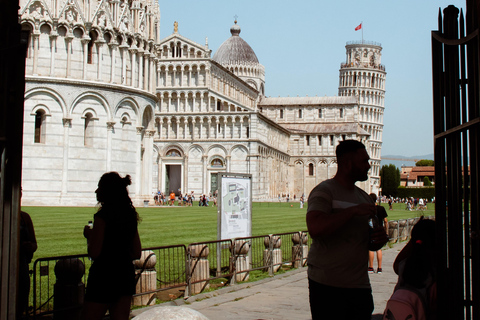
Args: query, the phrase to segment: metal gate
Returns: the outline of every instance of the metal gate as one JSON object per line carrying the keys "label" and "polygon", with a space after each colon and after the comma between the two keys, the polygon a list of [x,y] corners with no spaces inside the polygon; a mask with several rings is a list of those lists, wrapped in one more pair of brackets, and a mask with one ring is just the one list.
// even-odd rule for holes
{"label": "metal gate", "polygon": [[479,49],[480,41],[479,37],[477,1],[467,0],[467,13],[465,22],[463,12],[452,5],[439,12],[438,31],[432,31],[432,53],[434,128],[436,199],[438,287],[438,319],[480,319],[480,303],[479,229],[479,132],[480,128],[479,105],[480,94],[479,71],[480,64]]}

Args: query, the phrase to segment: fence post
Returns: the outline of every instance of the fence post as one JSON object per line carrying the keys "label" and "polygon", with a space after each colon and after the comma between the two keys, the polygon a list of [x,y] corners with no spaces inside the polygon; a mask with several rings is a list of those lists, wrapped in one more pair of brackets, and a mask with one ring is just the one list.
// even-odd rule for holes
{"label": "fence post", "polygon": [[189,258],[190,282],[188,283],[190,291],[189,294],[196,294],[201,292],[205,289],[209,288],[208,280],[210,271],[208,258],[209,252],[209,246],[200,244],[198,245],[189,246]]}
{"label": "fence post", "polygon": [[249,258],[250,246],[248,242],[244,240],[235,240],[235,245],[233,246],[234,260],[235,269],[233,278],[235,282],[240,281],[247,281],[249,278],[249,272],[242,272],[249,269],[249,264],[250,260]]}
{"label": "fence post", "polygon": [[77,258],[71,258],[67,259],[61,259],[56,264],[54,270],[56,278],[56,282],[54,285],[54,320],[63,320],[80,319],[81,311],[84,302],[85,288],[85,284],[81,281],[85,271],[85,266],[83,262]]}
{"label": "fence post", "polygon": [[[153,251],[147,250],[142,251],[141,258],[134,261],[135,267],[135,271],[137,279],[136,288],[136,292],[137,294],[156,290],[156,285],[157,273],[155,268],[156,262],[156,256]],[[156,293],[151,293],[153,294],[135,296],[133,299],[133,304],[139,306],[144,306],[152,304],[155,304],[155,300]]]}

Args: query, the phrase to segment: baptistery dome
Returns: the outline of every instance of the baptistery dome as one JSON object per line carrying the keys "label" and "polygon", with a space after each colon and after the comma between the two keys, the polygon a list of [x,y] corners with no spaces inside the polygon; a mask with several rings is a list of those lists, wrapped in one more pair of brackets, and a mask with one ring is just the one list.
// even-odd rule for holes
{"label": "baptistery dome", "polygon": [[236,21],[235,23],[230,29],[232,36],[223,43],[219,48],[212,59],[223,65],[242,64],[260,64],[255,53],[248,43],[239,36],[241,30]]}
{"label": "baptistery dome", "polygon": [[234,24],[230,29],[232,36],[224,42],[213,56],[213,60],[217,62],[245,81],[251,86],[260,92],[261,95],[264,95],[265,72],[264,66],[260,64],[255,53],[248,43],[239,36],[241,30],[237,23],[236,19]]}

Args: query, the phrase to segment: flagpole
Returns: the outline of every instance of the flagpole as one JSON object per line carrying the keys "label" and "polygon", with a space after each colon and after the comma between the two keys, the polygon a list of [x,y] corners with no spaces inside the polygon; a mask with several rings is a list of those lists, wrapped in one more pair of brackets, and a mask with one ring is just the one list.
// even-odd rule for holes
{"label": "flagpole", "polygon": [[363,20],[361,23],[362,28],[361,26],[362,34],[362,45],[364,43],[363,36]]}

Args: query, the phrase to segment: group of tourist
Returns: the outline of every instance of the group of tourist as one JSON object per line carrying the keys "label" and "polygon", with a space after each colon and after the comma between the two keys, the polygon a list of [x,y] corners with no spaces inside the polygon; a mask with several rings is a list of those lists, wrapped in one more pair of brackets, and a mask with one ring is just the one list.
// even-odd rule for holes
{"label": "group of tourist", "polygon": [[[153,198],[154,198],[155,205],[160,206],[175,206],[175,204],[178,206],[192,206],[195,201],[195,195],[193,190],[191,193],[179,194],[178,198],[172,190],[168,196],[159,190],[158,192],[154,194]],[[199,199],[198,206],[209,206],[210,201],[213,201],[213,206],[217,206],[217,195],[216,197],[217,191],[213,197],[211,193],[209,195],[205,194],[201,194]]]}

